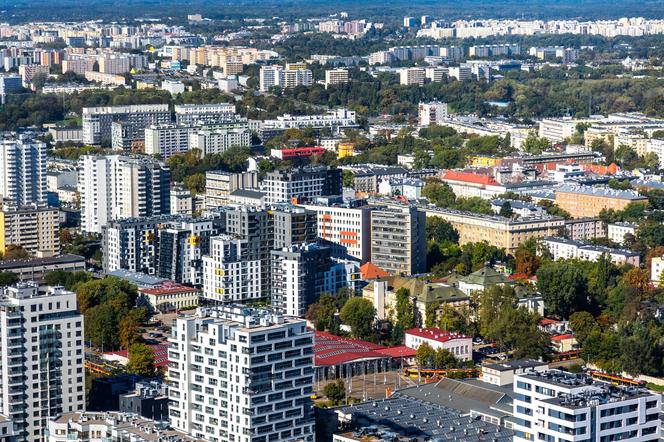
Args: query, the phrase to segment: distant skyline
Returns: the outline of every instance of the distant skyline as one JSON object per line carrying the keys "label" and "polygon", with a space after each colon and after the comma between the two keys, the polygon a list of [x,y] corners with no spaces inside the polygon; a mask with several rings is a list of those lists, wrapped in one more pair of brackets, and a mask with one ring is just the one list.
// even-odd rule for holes
{"label": "distant skyline", "polygon": [[152,18],[171,18],[184,21],[186,14],[200,13],[213,19],[251,17],[269,17],[277,15],[286,19],[301,16],[325,15],[341,11],[347,11],[355,16],[382,17],[387,21],[406,15],[420,15],[424,14],[443,19],[478,18],[517,18],[536,19],[569,18],[592,19],[642,16],[649,18],[664,17],[664,0],[647,1],[631,0],[618,1],[594,0],[585,1],[563,0],[537,0],[524,2],[519,0],[468,0],[435,2],[431,0],[395,0],[386,5],[383,1],[339,0],[333,2],[320,0],[269,0],[259,3],[247,0],[216,1],[194,0],[54,0],[2,0],[0,12],[0,20],[13,22],[39,19],[46,20],[83,20],[90,19],[121,20],[141,17]]}

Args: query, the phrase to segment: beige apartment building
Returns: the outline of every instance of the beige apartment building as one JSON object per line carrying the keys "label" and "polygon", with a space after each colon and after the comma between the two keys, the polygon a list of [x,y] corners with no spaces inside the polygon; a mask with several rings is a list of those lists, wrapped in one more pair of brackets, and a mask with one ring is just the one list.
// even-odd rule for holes
{"label": "beige apartment building", "polygon": [[0,210],[0,252],[4,255],[9,245],[18,245],[38,257],[50,257],[60,253],[59,227],[59,210],[55,208],[29,206],[18,208],[6,206]]}
{"label": "beige apartment building", "polygon": [[647,203],[648,199],[637,192],[626,190],[620,190],[598,187],[575,185],[564,185],[556,190],[556,204],[561,208],[568,212],[573,218],[594,217],[598,216],[602,209],[607,209],[622,210],[629,204],[635,202],[640,202]]}

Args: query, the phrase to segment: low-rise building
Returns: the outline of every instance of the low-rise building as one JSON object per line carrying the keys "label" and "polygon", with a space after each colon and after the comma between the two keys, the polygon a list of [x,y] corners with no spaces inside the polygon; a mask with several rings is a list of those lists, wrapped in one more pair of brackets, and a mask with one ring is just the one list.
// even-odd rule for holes
{"label": "low-rise building", "polygon": [[562,259],[576,259],[592,261],[597,261],[601,255],[605,255],[615,264],[619,265],[630,264],[638,268],[640,261],[640,254],[629,250],[617,249],[601,246],[597,246],[581,242],[559,237],[546,237],[541,240],[543,246],[547,248],[555,260]]}
{"label": "low-rise building", "polygon": [[162,283],[159,287],[149,288],[140,288],[139,292],[141,296],[145,297],[154,311],[163,313],[177,311],[182,309],[194,307],[198,305],[201,293],[199,289],[175,283]]}
{"label": "low-rise building", "polygon": [[75,271],[82,271],[86,270],[86,262],[83,256],[68,254],[54,256],[43,258],[8,260],[0,261],[0,272],[11,272],[17,274],[21,281],[34,281],[43,285],[45,276],[51,272],[59,270],[72,272]]}
{"label": "low-rise building", "polygon": [[607,223],[607,235],[608,239],[620,245],[624,245],[625,241],[625,236],[629,234],[633,237],[636,235],[636,231],[638,227],[638,223],[620,222],[613,223]]}
{"label": "low-rise building", "polygon": [[598,216],[601,211],[605,209],[612,209],[618,211],[624,209],[628,204],[637,202],[647,203],[648,199],[644,196],[635,191],[627,190],[619,190],[601,187],[596,187],[580,185],[563,185],[556,190],[556,205],[569,213],[573,218],[592,217]]}
{"label": "low-rise building", "polygon": [[497,363],[493,363],[482,365],[482,374],[481,378],[483,382],[499,386],[504,386],[513,384],[514,380],[514,376],[532,370],[539,372],[548,370],[548,363],[530,359],[523,360],[514,360]]}
{"label": "low-rise building", "polygon": [[472,360],[472,338],[465,335],[447,331],[434,327],[428,328],[413,328],[405,332],[405,345],[410,348],[418,349],[420,345],[426,343],[435,350],[442,349],[448,350],[457,359],[461,361],[467,361]]}

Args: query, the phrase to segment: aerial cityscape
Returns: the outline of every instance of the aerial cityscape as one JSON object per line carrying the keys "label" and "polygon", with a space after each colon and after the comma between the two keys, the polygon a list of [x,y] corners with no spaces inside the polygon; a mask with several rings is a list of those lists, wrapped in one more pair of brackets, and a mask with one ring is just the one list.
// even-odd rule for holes
{"label": "aerial cityscape", "polygon": [[11,0],[0,4],[0,442],[536,442],[655,442],[664,438],[664,1],[461,0],[457,3],[290,0],[206,2],[199,0]]}

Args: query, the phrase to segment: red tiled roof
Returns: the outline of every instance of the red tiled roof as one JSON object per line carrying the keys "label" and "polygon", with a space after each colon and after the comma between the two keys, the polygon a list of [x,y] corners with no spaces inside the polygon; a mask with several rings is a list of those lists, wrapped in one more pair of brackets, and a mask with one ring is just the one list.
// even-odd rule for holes
{"label": "red tiled roof", "polygon": [[423,338],[440,342],[445,342],[449,341],[453,339],[466,339],[470,338],[464,335],[452,332],[442,330],[438,328],[434,327],[428,328],[414,328],[406,331],[406,334],[408,334]]}
{"label": "red tiled roof", "polygon": [[448,170],[443,176],[443,180],[459,181],[464,182],[486,185],[496,185],[498,184],[492,176],[485,175],[481,175],[470,172],[456,171],[452,170]]}
{"label": "red tiled roof", "polygon": [[365,341],[340,337],[327,332],[315,331],[314,342],[315,366],[329,366],[336,365],[361,359],[377,359],[387,357],[379,351],[386,349],[383,346]]}
{"label": "red tiled roof", "polygon": [[369,261],[360,267],[360,271],[362,279],[367,280],[383,278],[390,277],[389,273]]}
{"label": "red tiled roof", "polygon": [[548,318],[544,318],[539,321],[539,325],[546,326],[544,325],[549,325],[559,323],[560,321],[554,319]]}
{"label": "red tiled roof", "polygon": [[382,354],[383,354],[392,358],[406,358],[415,357],[417,353],[417,350],[402,345],[402,346],[391,347],[379,350],[377,351]]}
{"label": "red tiled roof", "polygon": [[566,334],[557,335],[550,338],[553,341],[560,341],[568,339],[572,339],[574,337],[573,334],[568,333]]}
{"label": "red tiled roof", "polygon": [[281,154],[282,158],[304,157],[309,156],[316,155],[320,155],[326,152],[326,149],[319,146],[315,146],[313,147],[307,147],[293,148],[281,149]]}
{"label": "red tiled roof", "polygon": [[[164,366],[168,365],[168,352],[169,344],[157,344],[155,345],[148,345],[153,352],[155,361],[155,366]],[[118,350],[120,351],[108,352],[103,354],[110,355],[115,355],[123,357],[128,358],[128,350]]]}

